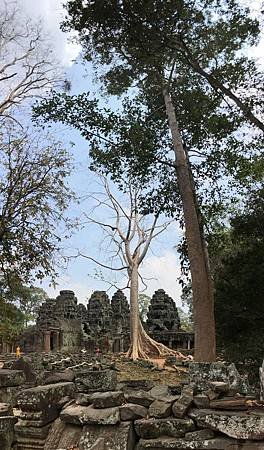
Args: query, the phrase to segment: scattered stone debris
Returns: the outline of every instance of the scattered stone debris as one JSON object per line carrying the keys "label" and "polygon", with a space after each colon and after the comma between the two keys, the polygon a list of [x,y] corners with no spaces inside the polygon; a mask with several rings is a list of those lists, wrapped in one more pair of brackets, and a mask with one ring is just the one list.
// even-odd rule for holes
{"label": "scattered stone debris", "polygon": [[[175,450],[264,450],[264,402],[251,396],[249,387],[245,393],[245,384],[233,366],[219,363],[214,364],[191,363],[189,382],[172,385],[154,385],[146,380],[132,380],[131,382],[117,383],[117,371],[109,364],[90,361],[89,370],[80,365],[73,370],[58,372],[50,371],[54,374],[45,377],[53,383],[29,387],[23,370],[0,369],[0,389],[16,388],[16,395],[6,403],[0,403],[0,450],[163,450],[168,449]],[[55,358],[48,366],[59,368]],[[58,361],[63,361],[68,363],[68,355]],[[64,379],[66,372],[70,378]],[[205,376],[214,374],[211,379]]]}

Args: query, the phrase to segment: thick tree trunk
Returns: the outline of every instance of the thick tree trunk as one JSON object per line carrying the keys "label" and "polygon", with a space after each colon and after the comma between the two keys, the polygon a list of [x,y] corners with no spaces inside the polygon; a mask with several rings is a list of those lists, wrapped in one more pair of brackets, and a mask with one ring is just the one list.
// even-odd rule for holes
{"label": "thick tree trunk", "polygon": [[138,278],[138,265],[134,263],[130,273],[130,338],[131,352],[131,356],[133,360],[137,359],[139,356],[138,351],[139,329],[139,319],[138,296],[139,283]]}
{"label": "thick tree trunk", "polygon": [[149,357],[163,357],[173,355],[179,358],[186,358],[179,352],[171,349],[162,344],[157,342],[150,337],[144,329],[140,320],[138,304],[138,289],[139,285],[138,264],[135,262],[129,272],[130,280],[130,347],[126,356],[134,360],[141,358],[142,359],[149,359]]}
{"label": "thick tree trunk", "polygon": [[195,361],[214,361],[216,356],[215,341],[215,330],[214,309],[213,286],[212,279],[210,274],[207,253],[204,247],[203,237],[199,222],[198,212],[196,208],[194,193],[192,187],[192,182],[189,171],[188,163],[181,138],[174,108],[167,87],[163,87],[163,95],[174,147],[178,185],[182,202],[185,224],[185,229],[192,282],[193,296],[193,306],[195,337]]}

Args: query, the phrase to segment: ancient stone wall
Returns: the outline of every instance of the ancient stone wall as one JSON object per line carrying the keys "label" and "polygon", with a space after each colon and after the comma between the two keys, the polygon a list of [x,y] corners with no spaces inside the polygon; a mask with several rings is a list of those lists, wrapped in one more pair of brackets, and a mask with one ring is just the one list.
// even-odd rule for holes
{"label": "ancient stone wall", "polygon": [[[49,299],[40,306],[36,326],[25,332],[18,338],[16,343],[25,352],[48,351],[77,351],[82,348],[87,350],[91,353],[124,352],[128,350],[130,337],[130,325],[129,321],[130,315],[129,304],[123,292],[119,289],[113,296],[111,302],[105,291],[95,291],[91,296],[86,307],[82,304],[78,304],[73,291],[60,291],[60,295],[55,299]],[[152,337],[172,348],[189,349],[193,348],[193,333],[186,333],[181,330],[178,312],[174,301],[162,290],[158,290],[154,294],[150,303],[146,328]]]}
{"label": "ancient stone wall", "polygon": [[237,371],[233,364],[215,363],[190,363],[189,372],[189,381],[171,386],[165,385],[155,385],[149,380],[117,382],[117,373],[114,367],[97,364],[92,365],[88,362],[82,366],[67,368],[60,372],[47,373],[46,378],[41,386],[24,389],[25,377],[24,370],[16,370],[0,369],[0,402],[3,390],[12,387],[18,390],[11,403],[0,403],[0,446],[1,450],[98,450],[163,450],[167,449],[204,450],[264,450],[264,403],[254,398],[250,393],[249,387]]}

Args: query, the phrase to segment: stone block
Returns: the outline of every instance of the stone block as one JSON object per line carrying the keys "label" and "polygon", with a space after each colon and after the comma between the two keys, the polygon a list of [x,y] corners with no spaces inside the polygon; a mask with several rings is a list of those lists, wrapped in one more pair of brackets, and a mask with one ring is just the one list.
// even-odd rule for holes
{"label": "stone block", "polygon": [[195,426],[193,421],[189,418],[185,419],[173,418],[166,418],[164,419],[143,419],[135,421],[135,429],[138,436],[144,439],[154,439],[162,436],[175,437],[182,437],[188,432],[195,430]]}
{"label": "stone block", "polygon": [[157,385],[152,388],[149,393],[156,399],[166,396],[170,394],[169,387],[168,385]]}
{"label": "stone block", "polygon": [[17,397],[18,393],[22,391],[22,387],[20,386],[15,386],[11,387],[4,387],[0,388],[0,402],[7,403],[11,404],[12,406],[16,406],[17,401]]}
{"label": "stone block", "polygon": [[77,373],[75,377],[75,382],[77,387],[77,391],[86,393],[99,391],[102,392],[108,391],[112,391],[116,389],[117,381],[117,375],[116,371],[109,369],[102,370],[94,371],[90,370]]}
{"label": "stone block", "polygon": [[80,438],[82,431],[82,427],[75,425],[67,424],[64,422],[62,422],[59,417],[51,426],[45,443],[44,450],[67,449],[78,448]]}
{"label": "stone block", "polygon": [[75,377],[75,375],[71,370],[63,372],[48,373],[44,380],[43,385],[54,384],[64,382],[73,382]]}
{"label": "stone block", "polygon": [[61,407],[61,400],[66,397],[70,398],[74,398],[75,394],[75,387],[73,383],[57,383],[59,384],[54,384],[42,386],[39,386],[35,388],[26,389],[19,394],[17,398],[17,403],[20,409],[25,412],[40,412],[45,414],[45,418],[43,423],[48,423],[55,419],[58,415]]}
{"label": "stone block", "polygon": [[114,425],[120,422],[120,415],[118,407],[101,409],[96,409],[91,406],[72,405],[67,407],[61,412],[60,416],[61,420],[67,423],[78,425],[90,424],[103,425]]}
{"label": "stone block", "polygon": [[10,404],[4,403],[0,403],[0,417],[9,416],[13,416],[13,410]]}
{"label": "stone block", "polygon": [[174,385],[169,385],[169,389],[170,395],[181,395],[182,388],[181,384],[176,384]]}
{"label": "stone block", "polygon": [[135,450],[135,436],[133,428],[133,424],[130,422],[122,422],[118,425],[114,426],[106,426],[94,425],[84,426],[83,429],[79,444],[79,450],[99,450],[98,448],[94,449],[93,446],[98,439],[104,440],[105,445],[104,450]]}
{"label": "stone block", "polygon": [[30,359],[26,356],[24,356],[17,359],[12,362],[12,370],[19,370],[23,371],[27,383],[35,383],[36,381],[36,375],[35,370],[34,372]]}
{"label": "stone block", "polygon": [[8,416],[4,416],[0,417],[0,449],[3,450],[11,450],[11,447],[14,440],[14,426],[17,419],[12,415]]}
{"label": "stone block", "polygon": [[103,392],[93,393],[91,396],[92,403],[94,408],[109,408],[119,406],[121,406],[125,401],[124,393],[121,391],[115,391],[111,392]]}
{"label": "stone block", "polygon": [[214,391],[218,393],[226,393],[228,392],[230,388],[229,383],[224,382],[220,381],[212,381],[214,382],[209,382],[209,387]]}
{"label": "stone block", "polygon": [[170,416],[171,412],[171,407],[172,403],[156,399],[150,406],[149,409],[149,413],[150,417],[161,418],[165,418]]}
{"label": "stone block", "polygon": [[250,415],[245,412],[232,412],[211,410],[193,409],[187,414],[196,422],[199,427],[208,428],[218,432],[220,432],[232,438],[239,439],[264,440],[264,414],[258,414]]}
{"label": "stone block", "polygon": [[226,438],[218,438],[207,440],[200,441],[202,440],[187,441],[184,439],[174,439],[163,437],[162,438],[147,440],[140,439],[140,440],[135,450],[200,450],[239,450],[243,448],[239,446],[234,440]]}
{"label": "stone block", "polygon": [[139,390],[150,391],[154,386],[154,382],[150,380],[127,380],[119,383],[120,387],[120,389],[125,391],[128,390],[134,389]]}
{"label": "stone block", "polygon": [[210,401],[207,395],[203,394],[199,394],[195,396],[194,397],[193,402],[196,407],[199,408],[206,409],[210,407]]}
{"label": "stone block", "polygon": [[88,406],[92,404],[93,402],[92,396],[93,394],[78,393],[76,396],[76,398],[75,402],[77,405]]}
{"label": "stone block", "polygon": [[185,393],[180,396],[180,398],[173,404],[172,409],[173,415],[176,417],[182,418],[185,416],[193,401],[193,396],[188,394],[189,393]]}
{"label": "stone block", "polygon": [[28,426],[28,424],[20,419],[15,425],[15,432],[17,437],[21,438],[26,438],[30,439],[34,438],[39,439],[43,439],[45,440],[48,434],[50,428],[50,424],[40,427],[36,427]]}
{"label": "stone block", "polygon": [[193,431],[195,432],[190,432],[185,434],[185,440],[189,441],[204,440],[212,439],[215,437],[215,433],[212,430],[208,429],[202,429],[204,430]]}
{"label": "stone block", "polygon": [[233,398],[229,397],[223,398],[216,400],[210,402],[210,409],[231,410],[247,410],[246,399],[247,398],[240,396],[242,397],[235,397]]}
{"label": "stone block", "polygon": [[147,417],[148,413],[148,409],[146,407],[139,405],[131,403],[132,404],[127,403],[119,408],[120,413],[120,417],[122,421],[127,421],[131,420],[132,421],[143,418]]}
{"label": "stone block", "polygon": [[130,392],[125,392],[125,398],[128,403],[132,403],[139,404],[139,405],[144,406],[148,408],[155,399],[154,398],[149,392],[141,391],[128,391]]}
{"label": "stone block", "polygon": [[23,372],[24,371],[18,370],[0,369],[0,387],[8,387],[19,386],[24,384],[26,380],[26,378]]}
{"label": "stone block", "polygon": [[231,364],[220,362],[206,363],[194,362],[190,362],[189,367],[189,378],[190,382],[194,382],[196,384],[199,391],[209,389],[210,387],[210,383],[215,381],[219,382],[223,382],[229,384],[230,389],[234,390],[237,392],[247,393],[248,387],[244,379],[240,375],[233,363]]}

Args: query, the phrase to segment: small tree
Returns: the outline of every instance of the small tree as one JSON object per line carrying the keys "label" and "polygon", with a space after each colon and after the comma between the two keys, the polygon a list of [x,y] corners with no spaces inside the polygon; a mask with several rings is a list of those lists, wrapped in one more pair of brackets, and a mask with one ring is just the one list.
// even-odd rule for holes
{"label": "small tree", "polygon": [[99,220],[87,214],[86,219],[91,223],[96,224],[106,232],[107,237],[110,241],[109,245],[113,245],[115,249],[113,256],[111,258],[112,262],[119,260],[120,266],[105,264],[95,259],[80,252],[77,254],[95,262],[104,268],[115,271],[121,271],[126,270],[128,277],[128,285],[130,293],[130,333],[131,337],[130,346],[127,356],[135,360],[139,358],[147,358],[151,355],[162,355],[175,354],[180,356],[180,354],[155,341],[147,334],[142,325],[139,312],[139,283],[140,279],[144,282],[140,273],[140,268],[153,240],[167,229],[172,220],[158,224],[161,215],[158,212],[151,216],[145,215],[140,213],[138,202],[141,193],[139,188],[128,181],[127,203],[125,205],[121,203],[111,190],[108,181],[106,177],[102,177],[104,192],[101,196],[97,193],[93,195],[97,207],[105,208],[111,211],[112,216],[112,220],[104,222],[101,218],[101,213]]}

